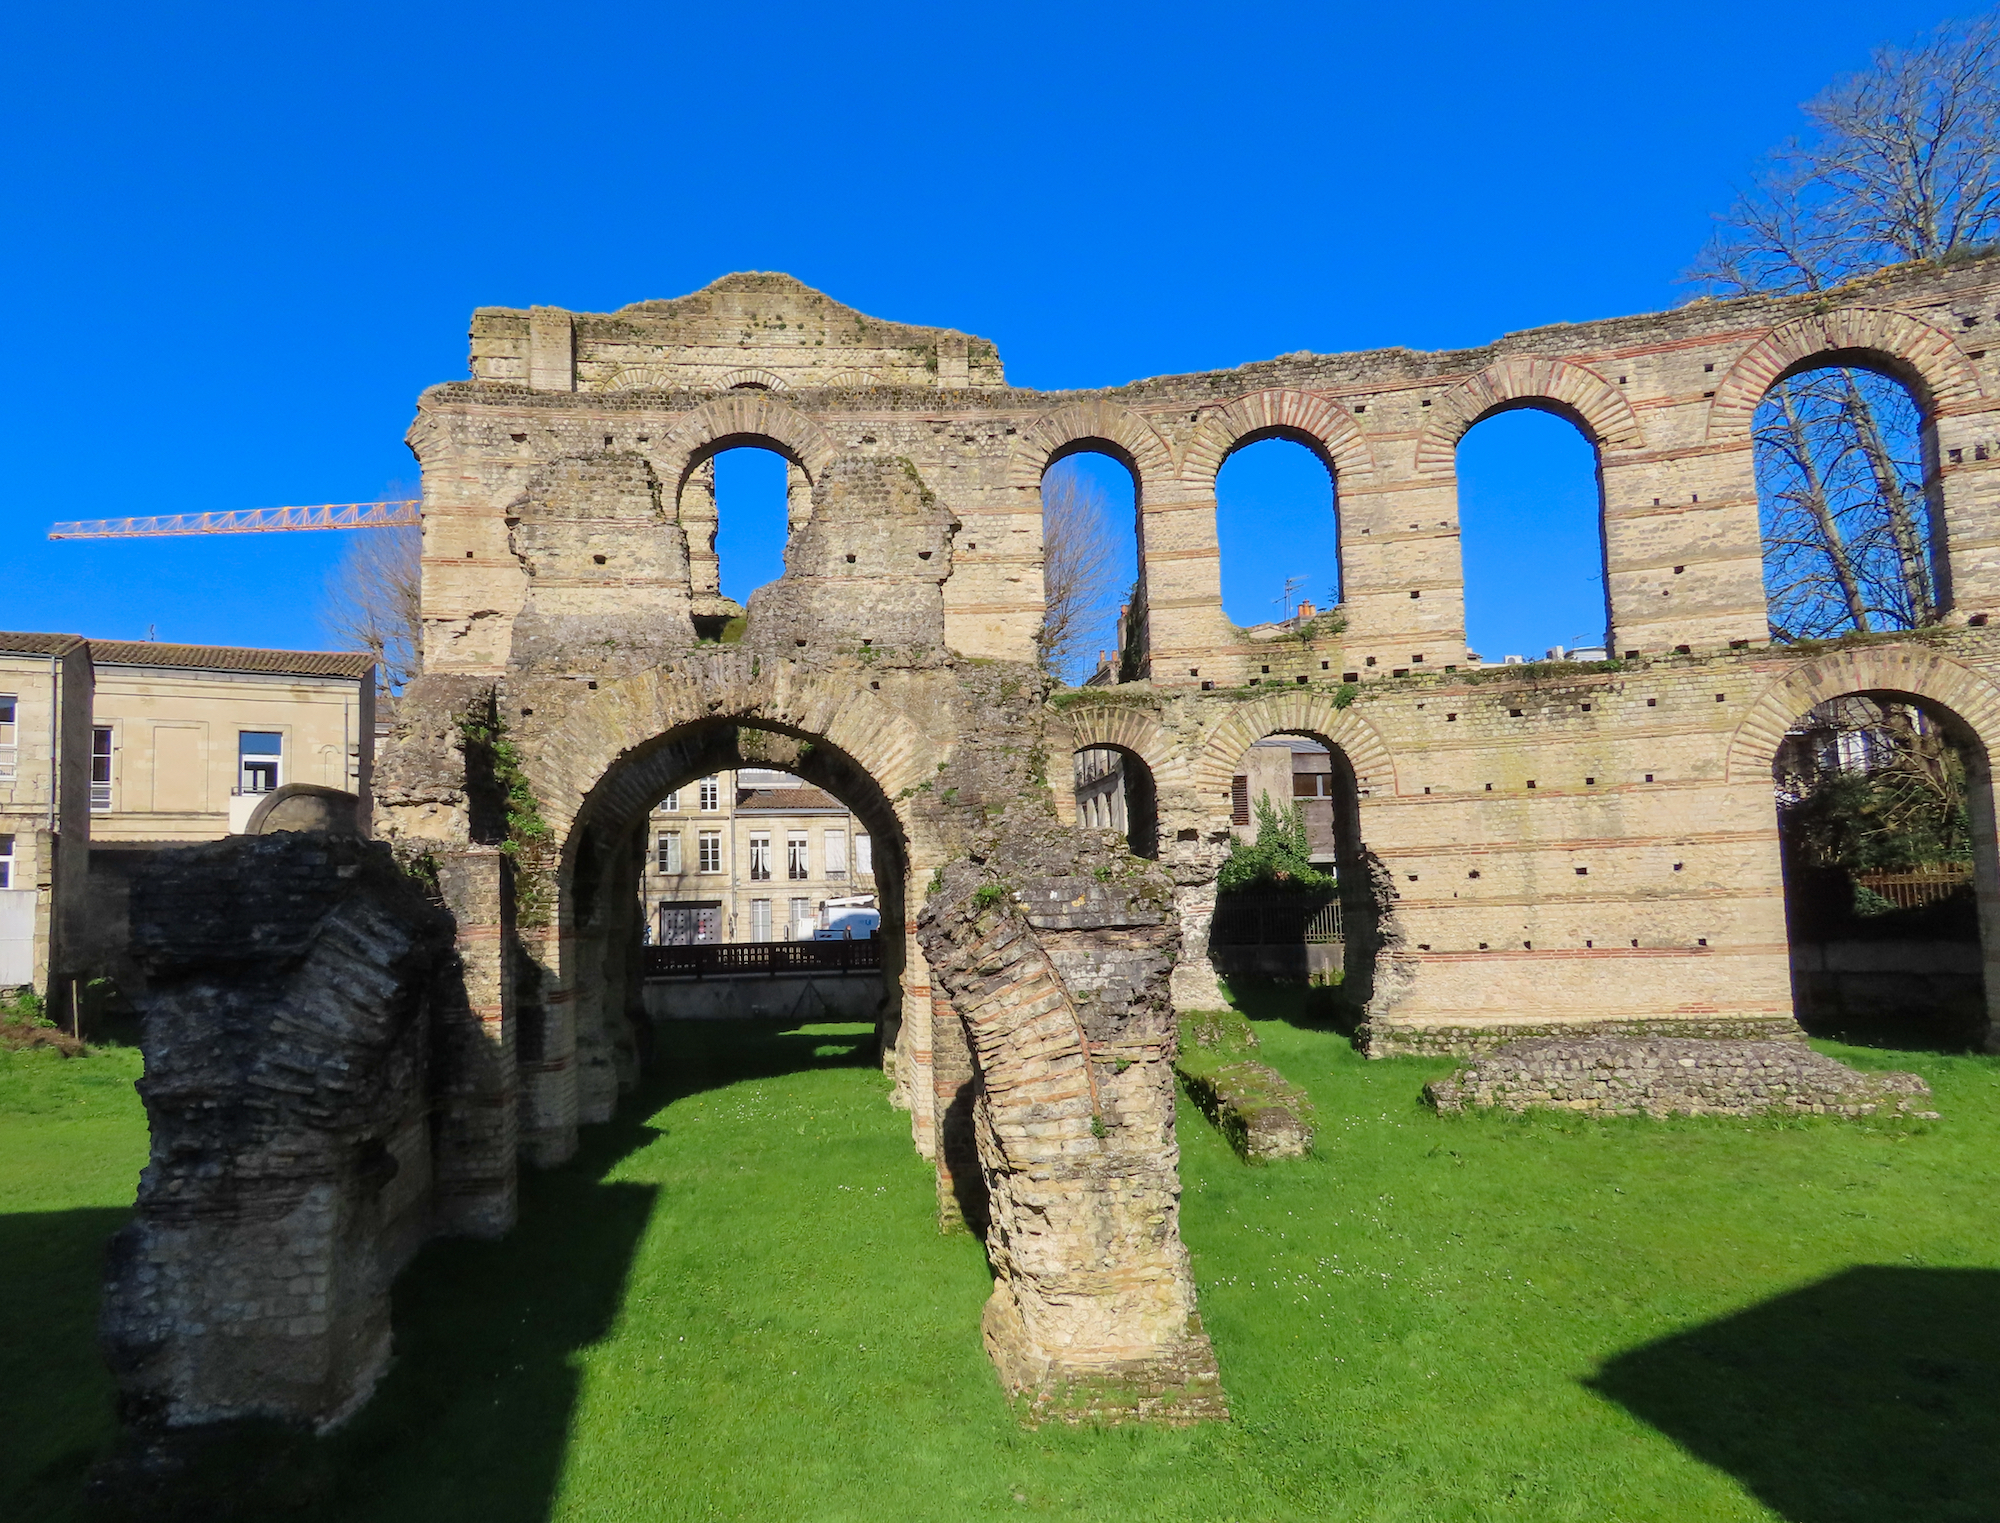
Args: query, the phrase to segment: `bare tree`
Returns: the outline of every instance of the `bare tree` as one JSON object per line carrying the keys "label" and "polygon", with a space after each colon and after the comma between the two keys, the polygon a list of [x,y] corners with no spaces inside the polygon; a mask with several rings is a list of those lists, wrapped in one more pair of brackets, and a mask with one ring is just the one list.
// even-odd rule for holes
{"label": "bare tree", "polygon": [[[329,578],[321,616],[322,627],[342,647],[366,651],[377,661],[379,688],[394,694],[422,670],[421,611],[421,529],[414,527],[357,531],[341,562]],[[388,489],[388,497],[415,497],[420,493],[399,484]]]}
{"label": "bare tree", "polygon": [[1046,671],[1065,680],[1075,680],[1078,667],[1087,659],[1089,638],[1099,624],[1115,581],[1116,555],[1102,493],[1090,482],[1066,471],[1052,472],[1042,482],[1045,615],[1037,643],[1039,661]]}
{"label": "bare tree", "polygon": [[[1893,263],[1950,256],[2000,237],[2000,14],[1941,28],[1909,49],[1878,48],[1867,71],[1840,80],[1804,108],[1813,130],[1779,148],[1730,211],[1690,276],[1719,294],[1814,292]],[[1908,392],[1893,381],[1848,366],[1782,379],[1769,394],[1758,418],[1759,477],[1773,637],[1784,640],[1921,625],[1938,617],[1921,458],[1922,421]]]}

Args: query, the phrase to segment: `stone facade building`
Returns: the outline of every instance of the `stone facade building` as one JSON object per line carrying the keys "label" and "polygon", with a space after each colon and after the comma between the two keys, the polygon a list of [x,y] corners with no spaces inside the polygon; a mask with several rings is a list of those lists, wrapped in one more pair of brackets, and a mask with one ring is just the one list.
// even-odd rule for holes
{"label": "stone facade building", "polygon": [[78,981],[123,969],[127,879],[139,856],[166,843],[208,840],[247,829],[259,805],[304,787],[366,800],[372,775],[375,735],[374,665],[367,655],[94,640],[63,634],[0,633],[0,988],[30,984],[63,1010]]}
{"label": "stone facade building", "polygon": [[651,851],[642,889],[651,937],[658,945],[810,939],[826,900],[874,893],[872,840],[840,801],[786,773],[761,767],[717,774],[670,792],[653,811]]}

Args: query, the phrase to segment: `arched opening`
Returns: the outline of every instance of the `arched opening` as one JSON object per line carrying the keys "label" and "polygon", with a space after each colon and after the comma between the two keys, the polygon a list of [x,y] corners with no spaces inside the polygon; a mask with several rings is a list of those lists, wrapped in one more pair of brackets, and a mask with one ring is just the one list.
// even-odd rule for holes
{"label": "arched opening", "polygon": [[1120,449],[1102,440],[1081,440],[1057,454],[1044,473],[1042,483],[1045,618],[1040,646],[1043,664],[1069,685],[1107,685],[1139,678],[1147,671],[1145,595],[1141,562],[1137,470]]}
{"label": "arched opening", "polygon": [[751,593],[782,575],[790,532],[810,516],[811,485],[800,465],[766,440],[731,440],[694,464],[680,490],[680,518],[688,537],[694,625],[699,639],[728,641],[740,638]]}
{"label": "arched opening", "polygon": [[1074,792],[1078,824],[1086,828],[1112,831],[1124,837],[1133,856],[1157,860],[1159,848],[1157,791],[1150,767],[1137,753],[1123,747],[1104,745],[1081,748],[1072,757]]}
{"label": "arched opening", "polygon": [[[900,1019],[908,851],[892,805],[863,766],[824,738],[719,719],[682,726],[627,754],[593,789],[568,837],[559,870],[560,923],[568,932],[563,973],[574,1018],[578,1073],[609,1061],[624,1080],[622,1050],[647,1051],[682,1020],[719,1018],[866,1021],[880,1044]],[[525,1039],[531,1012],[522,1008],[522,1062],[541,1060]]]}
{"label": "arched opening", "polygon": [[1602,518],[1602,496],[1597,451],[1582,423],[1551,405],[1528,400],[1485,416],[1463,436],[1457,450],[1457,470],[1468,649],[1488,665],[1558,658],[1603,660],[1609,625]]}
{"label": "arched opening", "polygon": [[1756,409],[1753,436],[1768,619],[1773,640],[1783,642],[1913,628],[1935,622],[1944,606],[1935,500],[1938,482],[1935,442],[1917,395],[1883,363],[1864,356],[1844,365],[1834,357],[1814,358],[1775,381]]}
{"label": "arched opening", "polygon": [[1991,776],[1985,749],[1960,717],[1928,701],[1895,692],[1851,693],[1813,706],[1787,729],[1773,764],[1796,1017],[1808,1033],[1868,1045],[1960,1051],[1983,1048],[1992,1030],[1981,946],[1991,935],[1996,866]]}
{"label": "arched opening", "polygon": [[1225,460],[1216,478],[1217,528],[1223,609],[1234,624],[1253,631],[1269,625],[1292,632],[1328,615],[1340,602],[1339,538],[1334,470],[1318,446],[1287,434],[1266,433],[1239,443]]}
{"label": "arched opening", "polygon": [[1376,937],[1374,896],[1359,827],[1359,794],[1353,769],[1344,751],[1319,734],[1275,731],[1250,745],[1236,764],[1231,783],[1231,848],[1218,876],[1216,907],[1210,933],[1210,960],[1239,998],[1248,985],[1303,986],[1340,991],[1336,998],[1365,990],[1372,974]]}

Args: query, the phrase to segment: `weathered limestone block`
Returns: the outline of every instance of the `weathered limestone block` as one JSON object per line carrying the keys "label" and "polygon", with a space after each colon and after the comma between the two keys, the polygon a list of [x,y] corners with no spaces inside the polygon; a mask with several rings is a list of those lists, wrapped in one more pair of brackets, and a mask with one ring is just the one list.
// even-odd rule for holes
{"label": "weathered limestone block", "polygon": [[786,553],[786,575],[751,594],[748,638],[758,649],[784,655],[804,646],[830,645],[888,653],[941,652],[945,642],[942,585],[951,573],[953,518],[907,459],[844,454],[829,464],[814,487],[811,519],[793,532]]}
{"label": "weathered limestone block", "polygon": [[1033,1416],[1190,1420],[1226,1415],[1211,1347],[1200,1326],[1189,1262],[1178,1232],[1178,1150],[1173,1131],[1172,1063],[1176,1038],[1167,975],[1178,946],[1171,885],[1160,871],[1084,833],[1059,833],[1034,820],[987,837],[968,860],[946,867],[917,924],[934,983],[963,1025],[975,1063],[974,1124],[990,1222],[986,1243],[997,1281],[983,1318],[986,1345],[1008,1390],[1026,1399]]}
{"label": "weathered limestone block", "polygon": [[1934,1120],[1936,1113],[1920,1108],[1931,1091],[1917,1075],[1902,1072],[1862,1073],[1815,1052],[1801,1043],[1683,1039],[1636,1041],[1537,1039],[1511,1043],[1485,1055],[1448,1079],[1426,1085],[1426,1096],[1442,1112],[1461,1112],[1467,1105],[1521,1111],[1542,1106],[1612,1115],[1751,1115],[1774,1112],[1862,1116],[1888,1110]]}
{"label": "weathered limestone block", "polygon": [[432,1001],[449,974],[452,924],[397,868],[385,846],[327,835],[283,834],[229,839],[162,853],[133,886],[133,948],[148,977],[143,1039],[147,1070],[139,1085],[151,1126],[151,1159],[141,1178],[135,1219],[113,1240],[102,1319],[103,1346],[119,1382],[122,1414],[140,1437],[255,1417],[329,1427],[364,1402],[389,1359],[389,1282],[432,1228],[432,1168],[428,1087]]}
{"label": "weathered limestone block", "polygon": [[1256,1162],[1303,1156],[1311,1149],[1315,1133],[1315,1110],[1304,1091],[1267,1065],[1249,1056],[1259,1045],[1253,1028],[1235,1011],[1201,1011],[1183,1017],[1175,1070],[1189,1095],[1245,1161]]}
{"label": "weathered limestone block", "polygon": [[528,575],[526,598],[513,627],[511,665],[523,671],[615,670],[687,649],[694,642],[686,535],[663,503],[661,481],[642,455],[607,450],[601,454],[551,461],[510,511],[510,545]]}

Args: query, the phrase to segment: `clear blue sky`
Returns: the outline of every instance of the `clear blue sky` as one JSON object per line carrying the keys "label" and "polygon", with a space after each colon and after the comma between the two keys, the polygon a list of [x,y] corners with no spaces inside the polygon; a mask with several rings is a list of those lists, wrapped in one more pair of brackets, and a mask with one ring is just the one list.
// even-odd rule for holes
{"label": "clear blue sky", "polygon": [[[653,7],[583,4],[21,7],[0,56],[8,221],[0,530],[8,572],[0,626],[223,643],[317,645],[321,586],[346,541],[338,534],[47,544],[51,519],[375,498],[415,473],[401,438],[423,385],[464,376],[466,319],[475,305],[549,303],[593,311],[688,292],[733,269],[783,270],[881,318],[952,326],[996,340],[1014,383],[1055,389],[1229,365],[1291,351],[1474,345],[1516,328],[1648,310],[1687,299],[1675,280],[1758,155],[1798,128],[1797,102],[1948,13],[1899,0],[1775,0],[1717,15],[1664,6],[1317,6]],[[1462,453],[1472,641],[1490,660],[1601,631],[1588,451],[1550,420],[1518,413],[1475,430]],[[1326,511],[1325,473],[1284,446],[1233,462],[1222,482],[1226,601],[1241,623],[1268,617],[1287,574],[1321,597],[1331,581],[1331,537],[1259,527]],[[740,586],[758,549],[724,543]]]}

